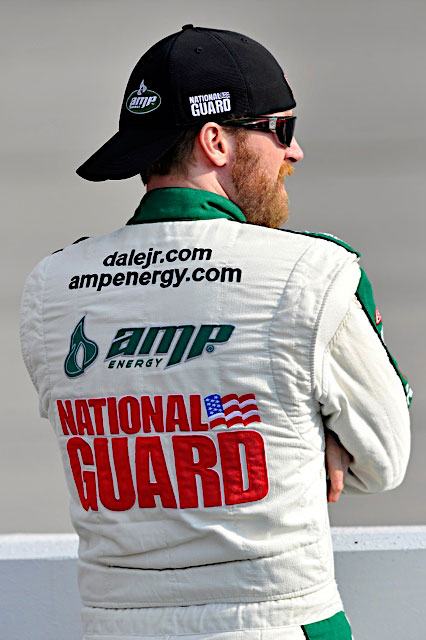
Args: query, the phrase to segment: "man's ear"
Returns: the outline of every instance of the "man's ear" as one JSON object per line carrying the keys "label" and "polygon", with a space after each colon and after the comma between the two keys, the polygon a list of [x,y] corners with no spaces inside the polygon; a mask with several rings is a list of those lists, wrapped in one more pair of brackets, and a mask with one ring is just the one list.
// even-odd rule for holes
{"label": "man's ear", "polygon": [[233,147],[231,138],[220,125],[214,122],[208,122],[204,124],[197,137],[199,143],[200,149],[206,158],[216,167],[222,167],[231,162],[233,153]]}

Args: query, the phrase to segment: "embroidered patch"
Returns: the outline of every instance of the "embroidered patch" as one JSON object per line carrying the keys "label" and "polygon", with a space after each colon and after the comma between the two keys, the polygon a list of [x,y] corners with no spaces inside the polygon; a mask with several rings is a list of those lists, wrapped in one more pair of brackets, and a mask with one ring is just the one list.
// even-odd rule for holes
{"label": "embroidered patch", "polygon": [[206,409],[210,427],[212,429],[219,425],[224,425],[231,427],[236,424],[243,423],[245,427],[252,422],[260,422],[261,420],[256,402],[255,395],[251,393],[240,396],[233,394],[228,394],[222,397],[218,394],[212,394],[203,399]]}
{"label": "embroidered patch", "polygon": [[142,81],[139,88],[130,94],[126,102],[126,107],[131,113],[138,114],[144,114],[152,111],[158,108],[161,103],[161,98],[159,94],[153,90],[148,89],[143,80]]}
{"label": "embroidered patch", "polygon": [[98,355],[99,349],[96,343],[88,338],[84,332],[84,324],[85,316],[83,316],[76,326],[72,334],[70,342],[70,348],[64,363],[64,367],[66,375],[71,378],[76,378],[83,374],[86,369],[94,362]]}
{"label": "embroidered patch", "polygon": [[159,358],[156,367],[163,360],[164,369],[201,356],[205,353],[210,354],[214,353],[216,346],[224,344],[228,342],[235,328],[235,325],[219,324],[204,324],[197,327],[193,325],[181,325],[121,328],[117,331],[104,360],[108,362],[108,369],[140,367],[144,364],[141,357],[151,356],[151,363],[146,366],[151,366],[153,360],[152,356],[161,354],[165,358]]}
{"label": "embroidered patch", "polygon": [[213,114],[217,114],[231,111],[231,98],[229,90],[215,93],[203,94],[189,97],[189,101],[191,113],[194,117],[198,117]]}
{"label": "embroidered patch", "polygon": [[[260,422],[254,393],[205,396],[194,393],[185,396],[181,394],[61,399],[56,400],[59,421],[67,446],[70,468],[82,507],[86,510],[98,511],[100,506],[112,511],[124,511],[137,507],[146,509],[159,507],[176,509],[217,507],[260,501],[269,493],[269,484],[265,442],[261,433],[253,428],[252,422]],[[220,423],[222,428],[215,429],[213,414],[207,409],[207,421],[202,412],[203,399],[213,405],[217,417],[217,401],[224,410]]]}

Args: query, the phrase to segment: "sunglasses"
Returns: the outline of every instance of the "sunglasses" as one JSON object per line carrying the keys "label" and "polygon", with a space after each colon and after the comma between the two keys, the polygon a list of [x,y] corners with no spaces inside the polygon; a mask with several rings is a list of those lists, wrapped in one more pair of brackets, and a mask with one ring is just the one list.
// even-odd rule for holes
{"label": "sunglasses", "polygon": [[296,116],[263,116],[265,117],[250,118],[246,118],[224,121],[220,124],[233,127],[243,127],[252,130],[258,130],[276,134],[279,143],[286,147],[290,147],[294,133]]}

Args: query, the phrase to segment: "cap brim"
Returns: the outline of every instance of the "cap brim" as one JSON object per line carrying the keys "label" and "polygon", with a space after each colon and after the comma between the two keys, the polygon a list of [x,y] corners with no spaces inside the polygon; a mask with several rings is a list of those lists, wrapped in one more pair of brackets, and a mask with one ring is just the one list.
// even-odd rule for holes
{"label": "cap brim", "polygon": [[119,131],[75,171],[79,176],[90,181],[118,180],[133,177],[155,162],[179,140],[184,134],[185,128],[166,129],[146,131],[138,130],[131,130]]}

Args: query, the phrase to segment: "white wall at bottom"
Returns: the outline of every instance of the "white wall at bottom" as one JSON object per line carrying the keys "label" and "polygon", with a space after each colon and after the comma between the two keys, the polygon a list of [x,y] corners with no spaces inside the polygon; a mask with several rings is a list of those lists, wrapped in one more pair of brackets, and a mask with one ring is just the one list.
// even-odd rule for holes
{"label": "white wall at bottom", "polygon": [[[339,527],[332,530],[335,555],[336,577],[348,617],[352,624],[355,640],[409,640],[424,637],[426,600],[426,526],[407,527]],[[17,534],[0,536],[0,640],[82,640],[82,630],[79,613],[80,605],[76,579],[77,535],[48,534],[44,535]]]}

